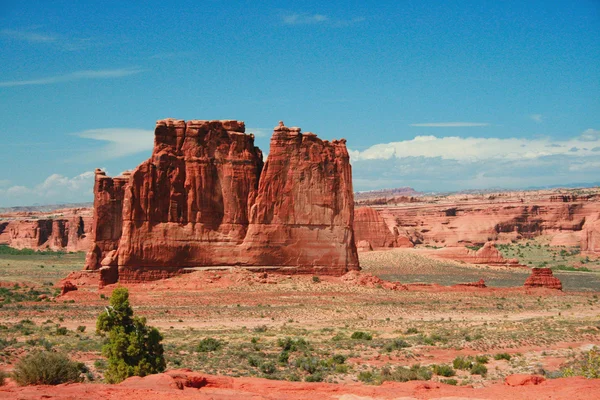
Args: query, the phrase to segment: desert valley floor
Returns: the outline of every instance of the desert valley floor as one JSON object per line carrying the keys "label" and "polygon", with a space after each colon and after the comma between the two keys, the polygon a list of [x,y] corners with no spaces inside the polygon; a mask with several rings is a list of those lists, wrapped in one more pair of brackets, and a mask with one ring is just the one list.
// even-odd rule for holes
{"label": "desert valley floor", "polygon": [[[21,252],[6,250],[0,257],[1,306],[0,313],[0,370],[8,370],[21,355],[33,349],[60,349],[87,367],[87,383],[52,386],[17,387],[12,381],[0,389],[0,398],[164,398],[177,395],[181,398],[311,399],[316,397],[341,399],[400,398],[554,398],[589,399],[600,394],[600,380],[572,377],[587,361],[598,362],[599,357],[593,346],[600,344],[600,266],[591,260],[583,270],[554,270],[563,283],[563,290],[523,288],[528,268],[479,266],[429,257],[426,247],[410,249],[394,249],[359,253],[363,271],[341,277],[293,276],[259,273],[235,269],[199,271],[165,280],[128,285],[135,314],[143,316],[163,333],[169,373],[130,379],[119,385],[102,384],[102,374],[107,362],[100,354],[102,339],[95,334],[95,322],[116,285],[100,288],[84,274],[73,282],[79,289],[57,296],[57,286],[70,272],[82,269],[84,253]],[[566,264],[580,257],[575,252],[534,239],[502,249],[507,256],[516,251],[537,263],[543,258],[562,257]],[[484,279],[488,288],[450,286]],[[530,376],[505,378],[515,374],[536,375],[545,381],[533,386]]]}

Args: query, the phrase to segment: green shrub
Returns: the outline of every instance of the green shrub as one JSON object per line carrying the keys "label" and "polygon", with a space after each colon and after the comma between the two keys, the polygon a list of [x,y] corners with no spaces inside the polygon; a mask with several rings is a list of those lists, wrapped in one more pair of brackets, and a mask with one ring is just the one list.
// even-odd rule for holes
{"label": "green shrub", "polygon": [[334,354],[331,358],[332,362],[335,364],[344,364],[346,360],[346,357],[342,355],[338,354]]}
{"label": "green shrub", "polygon": [[102,348],[103,355],[108,358],[108,367],[104,378],[110,383],[117,383],[131,376],[143,376],[164,371],[166,367],[163,347],[161,343],[163,337],[157,329],[146,325],[146,318],[134,317],[129,301],[129,294],[126,288],[118,287],[113,292],[110,298],[110,304],[98,317],[96,327],[97,333],[108,336],[108,341]]}
{"label": "green shrub", "polygon": [[76,328],[77,331],[82,333],[85,332],[86,328],[86,326],[81,326],[81,325]]}
{"label": "green shrub", "polygon": [[372,340],[372,335],[369,333],[360,331],[356,331],[351,335],[351,339],[358,340]]}
{"label": "green shrub", "polygon": [[305,378],[305,382],[322,382],[324,378],[323,374],[320,372],[316,372],[310,375]]}
{"label": "green shrub", "polygon": [[14,367],[13,376],[14,380],[21,386],[28,385],[57,385],[62,383],[75,382],[81,381],[80,375],[82,371],[79,365],[71,360],[64,354],[49,352],[36,352],[28,355],[21,359]]}
{"label": "green shrub", "polygon": [[511,357],[511,355],[507,353],[499,353],[495,355],[494,354],[494,359],[497,360],[505,360],[510,361]]}
{"label": "green shrub", "polygon": [[319,358],[306,356],[307,357],[301,357],[295,360],[295,366],[309,373],[309,374],[313,374],[318,370],[320,363],[320,362]]}
{"label": "green shrub", "polygon": [[313,275],[312,280],[314,283],[319,283],[321,281],[319,276],[314,276]]}
{"label": "green shrub", "polygon": [[415,380],[430,380],[433,375],[431,369],[426,367],[415,364],[409,368],[400,366],[395,369],[394,371],[389,374],[382,374],[384,380],[388,381],[392,381],[403,382]]}
{"label": "green shrub", "polygon": [[453,365],[454,369],[467,370],[471,369],[471,368],[473,364],[468,358],[461,357],[463,356],[457,356],[453,361]]}
{"label": "green shrub", "polygon": [[455,375],[456,373],[454,369],[451,366],[443,364],[441,365],[434,365],[433,368],[433,372],[437,375],[446,377],[450,377]]}
{"label": "green shrub", "polygon": [[220,341],[211,337],[209,337],[201,340],[197,348],[198,353],[199,352],[210,352],[219,350],[223,345],[224,344]]}
{"label": "green shrub", "polygon": [[261,364],[260,369],[262,372],[269,375],[274,373],[275,371],[276,373],[276,367],[274,363],[270,362],[265,362]]}
{"label": "green shrub", "polygon": [[481,364],[487,364],[489,360],[490,359],[486,356],[481,356],[479,355],[475,357],[475,362]]}
{"label": "green shrub", "polygon": [[592,349],[586,352],[571,366],[563,369],[562,372],[564,377],[581,376],[591,379],[600,378],[600,349],[595,346]]}
{"label": "green shrub", "polygon": [[485,376],[487,373],[487,368],[485,365],[478,363],[476,363],[471,367],[470,372],[473,375],[478,375]]}
{"label": "green shrub", "polygon": [[459,382],[455,379],[442,379],[441,382],[447,384],[456,386],[458,383]]}
{"label": "green shrub", "polygon": [[285,351],[292,352],[300,350],[304,350],[308,347],[309,343],[305,339],[301,338],[295,339],[295,340],[288,337],[284,339],[279,338],[277,342],[284,352]]}
{"label": "green shrub", "polygon": [[338,373],[342,373],[344,374],[348,373],[349,368],[348,365],[343,364],[339,364],[335,366],[335,372]]}
{"label": "green shrub", "polygon": [[278,356],[278,362],[282,364],[287,364],[289,360],[289,352],[285,350],[283,350]]}
{"label": "green shrub", "polygon": [[402,339],[395,339],[390,342],[386,343],[383,348],[385,352],[390,352],[394,350],[398,350],[412,346],[409,343]]}
{"label": "green shrub", "polygon": [[5,385],[6,381],[5,381],[7,377],[7,373],[3,371],[0,370],[0,387]]}

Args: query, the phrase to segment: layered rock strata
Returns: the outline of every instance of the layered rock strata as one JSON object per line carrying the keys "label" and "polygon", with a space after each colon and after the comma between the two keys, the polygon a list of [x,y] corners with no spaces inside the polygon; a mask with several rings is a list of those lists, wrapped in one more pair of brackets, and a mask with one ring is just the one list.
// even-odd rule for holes
{"label": "layered rock strata", "polygon": [[409,248],[414,247],[414,245],[407,236],[399,234],[398,229],[394,227],[392,232],[378,211],[368,206],[355,208],[354,229],[356,241],[360,250],[365,251],[374,250],[384,248],[392,248],[396,247]]}
{"label": "layered rock strata", "polygon": [[92,218],[90,218],[88,210],[72,209],[64,213],[59,211],[52,215],[37,213],[26,213],[22,215],[11,216],[11,220],[0,222],[0,243],[18,249],[23,249],[65,251],[75,252],[88,250],[90,246],[90,234]]}
{"label": "layered rock strata", "polygon": [[600,240],[595,239],[600,231],[600,224],[593,225],[600,216],[600,203],[597,198],[576,198],[573,202],[555,201],[542,197],[523,202],[513,198],[509,199],[483,200],[473,199],[461,200],[457,198],[450,199],[447,204],[409,203],[397,206],[376,207],[390,229],[397,228],[400,234],[409,236],[413,243],[434,246],[452,247],[470,245],[480,245],[488,241],[505,243],[544,236],[551,238],[550,245],[561,246],[580,246],[588,252],[600,254]]}
{"label": "layered rock strata", "polygon": [[553,276],[552,270],[549,268],[533,268],[530,276],[526,280],[524,284],[525,287],[535,288],[538,287],[553,289],[562,290],[562,285],[561,281],[557,278]]}
{"label": "layered rock strata", "polygon": [[274,132],[268,161],[263,166],[262,153],[254,144],[254,136],[245,134],[245,123],[237,121],[186,121],[168,119],[157,122],[154,148],[151,158],[126,175],[112,179],[97,171],[95,189],[94,241],[86,265],[87,269],[100,269],[105,284],[117,279],[124,281],[141,281],[167,277],[182,272],[186,268],[209,266],[244,266],[253,269],[283,270],[289,273],[312,273],[340,275],[352,269],[359,269],[352,226],[354,214],[350,163],[344,140],[330,142],[321,140],[311,133],[302,134],[299,128],[287,128],[281,122]]}

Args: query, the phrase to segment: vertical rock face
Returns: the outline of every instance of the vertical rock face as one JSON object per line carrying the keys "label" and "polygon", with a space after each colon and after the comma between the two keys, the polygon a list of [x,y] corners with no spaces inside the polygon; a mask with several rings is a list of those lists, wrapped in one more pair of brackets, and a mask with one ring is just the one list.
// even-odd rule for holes
{"label": "vertical rock face", "polygon": [[304,272],[340,275],[350,270],[359,269],[359,265],[353,231],[354,210],[351,168],[345,140],[323,141],[310,132],[302,134],[299,128],[288,128],[281,123],[275,128],[271,141],[269,156],[261,176],[257,199],[250,212],[250,226],[244,242],[244,248],[254,255],[255,265],[272,266],[292,266],[292,272]]}
{"label": "vertical rock face", "polygon": [[233,262],[243,264],[247,263],[236,246],[242,243],[248,226],[248,208],[256,197],[259,177],[263,164],[261,151],[254,146],[254,136],[244,134],[244,124],[237,121],[184,121],[168,119],[157,122],[154,151],[151,158],[139,166],[132,174],[125,191],[122,234],[118,254],[118,266],[123,267],[191,267],[211,265],[228,265]]}
{"label": "vertical rock face", "polygon": [[581,234],[581,249],[582,255],[600,255],[600,219],[597,215],[593,215],[588,218],[583,226]]}
{"label": "vertical rock face", "polygon": [[170,276],[187,267],[238,265],[259,268],[287,269],[291,272],[340,274],[359,267],[353,235],[353,197],[349,159],[344,141],[323,142],[313,134],[301,134],[299,128],[277,127],[272,139],[269,160],[263,168],[262,153],[254,144],[254,136],[245,134],[245,123],[237,121],[185,121],[169,119],[157,122],[154,148],[151,158],[139,166],[130,174],[120,178],[108,178],[100,171],[96,173],[94,240],[86,265],[87,270],[105,267],[103,274],[114,279],[117,266],[119,279],[129,281],[153,279]]}
{"label": "vertical rock face", "polygon": [[526,280],[524,284],[525,287],[540,287],[553,289],[562,290],[562,285],[561,281],[557,278],[553,276],[552,270],[549,268],[533,268],[530,276]]}
{"label": "vertical rock face", "polygon": [[124,188],[129,179],[128,175],[114,178],[108,177],[103,171],[96,169],[95,173],[94,196],[94,213],[91,240],[92,241],[91,248],[86,257],[86,262],[85,269],[90,270],[99,269],[103,260],[109,252],[116,250],[121,236],[122,224],[122,216],[124,192]]}
{"label": "vertical rock face", "polygon": [[[355,236],[357,244],[363,241],[367,241],[372,249],[394,247],[414,247],[414,245],[407,236],[400,235],[396,229],[392,232],[379,212],[371,207],[366,206],[355,209],[354,228]],[[369,246],[361,245],[362,250],[367,250]]]}
{"label": "vertical rock face", "polygon": [[86,269],[100,269],[107,284],[119,279],[123,281],[139,281],[163,278],[177,274],[189,267],[236,265],[257,269],[283,270],[289,273],[315,273],[337,275],[359,268],[353,230],[354,207],[351,170],[345,140],[331,142],[320,140],[313,133],[302,134],[299,128],[287,128],[281,123],[274,131],[268,162],[263,166],[262,153],[254,144],[254,135],[245,135],[245,123],[237,121],[185,121],[166,119],[157,122],[152,157],[124,177],[109,178],[101,171],[97,171],[95,185],[93,243],[86,262]]}

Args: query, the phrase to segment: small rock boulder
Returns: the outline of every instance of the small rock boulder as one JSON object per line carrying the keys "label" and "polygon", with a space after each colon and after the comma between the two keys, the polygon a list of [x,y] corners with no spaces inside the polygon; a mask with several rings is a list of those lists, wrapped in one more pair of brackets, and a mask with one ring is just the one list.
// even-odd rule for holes
{"label": "small rock boulder", "polygon": [[505,385],[512,386],[538,385],[546,380],[544,377],[538,375],[518,374],[514,374],[506,377],[505,380]]}
{"label": "small rock boulder", "polygon": [[78,290],[77,286],[70,281],[68,280],[66,281],[64,281],[61,290],[61,296],[64,295],[69,292]]}

